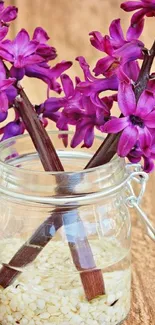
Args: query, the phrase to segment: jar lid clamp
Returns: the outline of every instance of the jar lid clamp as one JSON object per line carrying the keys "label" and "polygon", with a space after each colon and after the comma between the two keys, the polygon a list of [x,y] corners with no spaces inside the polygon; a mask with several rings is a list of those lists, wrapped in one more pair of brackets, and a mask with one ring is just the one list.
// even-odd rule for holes
{"label": "jar lid clamp", "polygon": [[[131,208],[135,208],[138,213],[139,213],[141,220],[144,225],[147,234],[154,242],[155,240],[155,229],[149,219],[145,212],[144,212],[140,206],[140,203],[142,199],[145,192],[147,182],[149,178],[148,174],[143,171],[142,172],[142,168],[140,164],[127,164],[126,167],[126,169],[130,176],[127,181],[128,188],[131,195],[127,197],[126,202],[127,205]],[[133,181],[137,182],[141,187],[138,197],[135,193],[133,189],[132,184]]]}

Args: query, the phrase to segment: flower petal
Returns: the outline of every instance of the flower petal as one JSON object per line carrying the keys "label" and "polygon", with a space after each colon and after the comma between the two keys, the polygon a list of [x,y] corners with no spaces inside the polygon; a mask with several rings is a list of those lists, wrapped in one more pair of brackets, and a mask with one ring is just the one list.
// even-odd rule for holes
{"label": "flower petal", "polygon": [[85,136],[84,139],[84,143],[83,147],[89,148],[93,145],[94,139],[94,125],[89,125],[86,130]]}
{"label": "flower petal", "polygon": [[23,123],[19,123],[15,121],[13,122],[11,122],[7,124],[4,128],[4,134],[1,140],[2,141],[15,136],[23,134],[24,130],[24,128],[22,124]]}
{"label": "flower petal", "polygon": [[128,84],[124,82],[121,82],[119,87],[118,96],[118,104],[120,108],[120,109],[124,116],[128,116],[134,114],[134,113],[136,109],[136,102],[135,95],[133,91],[132,86],[131,84]]}
{"label": "flower petal", "polygon": [[154,163],[153,159],[144,157],[144,171],[147,173],[149,173],[153,171],[154,169]]}
{"label": "flower petal", "polygon": [[121,62],[124,64],[128,62],[129,61],[134,61],[134,60],[143,58],[142,49],[143,51],[144,45],[142,42],[133,40],[134,41],[129,42],[125,44],[121,47],[115,51],[114,52],[115,58],[116,56],[119,60],[120,56],[122,60]]}
{"label": "flower petal", "polygon": [[76,126],[76,130],[71,142],[71,147],[74,148],[78,146],[83,140],[85,136],[86,131],[85,127],[81,128],[81,126],[77,124]]}
{"label": "flower petal", "polygon": [[120,23],[120,19],[117,19],[113,21],[112,22],[109,29],[111,38],[114,39],[115,43],[115,45],[120,46],[122,46],[123,45],[125,41],[122,28],[121,27]]}
{"label": "flower petal", "polygon": [[132,61],[128,62],[123,66],[123,70],[125,73],[129,78],[131,80],[135,82],[137,81],[140,71],[140,69],[139,65],[137,61],[133,61],[131,62]]}
{"label": "flower petal", "polygon": [[118,146],[117,152],[119,156],[124,157],[126,157],[129,153],[135,144],[137,140],[138,136],[138,131],[136,127],[132,126],[128,126],[123,132],[121,136],[119,141]]}
{"label": "flower petal", "polygon": [[[23,57],[23,58],[19,63],[20,63],[20,67],[24,67],[28,65],[32,65],[35,64],[40,63],[44,60],[41,56],[34,54],[32,55],[31,55],[27,57]],[[18,60],[16,61],[18,62]]]}
{"label": "flower petal", "polygon": [[11,87],[7,88],[5,92],[8,98],[10,104],[14,104],[13,103],[17,95],[17,89],[13,86],[9,86]]}
{"label": "flower petal", "polygon": [[64,131],[62,130],[67,131],[68,129],[68,119],[65,115],[63,111],[62,112],[59,119],[58,118],[57,124],[58,125],[56,125],[58,129]]}
{"label": "flower petal", "polygon": [[61,112],[53,112],[55,113],[51,112],[47,112],[49,113],[45,113],[44,112],[43,117],[47,118],[46,117],[51,120],[55,122],[56,123],[57,123],[59,119],[61,114],[59,113]]}
{"label": "flower petal", "polygon": [[153,93],[147,90],[143,92],[138,101],[137,105],[136,114],[142,118],[147,117],[148,114],[152,111],[155,106],[155,99]]}
{"label": "flower petal", "polygon": [[109,70],[112,65],[115,61],[115,58],[109,56],[104,58],[103,58],[99,60],[98,61],[95,68],[94,67],[93,71],[95,74],[95,76],[97,76],[101,74],[103,74],[108,70]]}
{"label": "flower petal", "polygon": [[0,59],[0,80],[2,80],[6,79],[6,71],[4,67],[4,65]]}
{"label": "flower petal", "polygon": [[0,80],[0,90],[3,91],[4,91],[8,88],[15,83],[16,79],[14,78],[8,78],[10,79]]}
{"label": "flower petal", "polygon": [[104,44],[103,37],[101,33],[97,31],[92,31],[92,32],[88,34],[91,36],[90,41],[92,45],[93,46],[99,50],[104,52]]}
{"label": "flower petal", "polygon": [[142,128],[144,129],[140,128],[139,129],[139,141],[140,147],[145,155],[146,157],[150,156],[151,150],[152,141],[152,137],[151,134],[147,128],[147,127]]}
{"label": "flower petal", "polygon": [[71,79],[67,74],[63,74],[61,77],[61,79],[63,87],[64,92],[67,98],[68,97],[73,96],[74,92],[74,88],[73,83]]}
{"label": "flower petal", "polygon": [[104,52],[111,56],[113,52],[112,40],[110,39],[108,35],[105,35],[103,40],[104,44]]}
{"label": "flower petal", "polygon": [[[28,56],[36,52],[36,51],[38,47],[38,42],[34,41],[30,41],[28,45],[23,49],[23,53],[22,53],[24,56]],[[21,52],[19,53],[21,54]]]}
{"label": "flower petal", "polygon": [[4,9],[4,0],[1,0],[0,3],[0,15],[1,13]]}
{"label": "flower petal", "polygon": [[103,127],[101,125],[101,131],[108,133],[117,133],[121,131],[126,128],[129,124],[130,123],[128,117],[123,117],[125,118],[113,118],[107,122],[105,124]]}
{"label": "flower petal", "polygon": [[87,62],[83,56],[78,56],[76,59],[76,61],[78,61],[80,66],[83,71],[85,78],[85,80],[90,80],[88,81],[92,80],[92,81],[97,79],[92,75],[90,71],[90,67]]}
{"label": "flower petal", "polygon": [[17,18],[18,8],[17,8],[14,6],[8,6],[8,7],[4,9],[0,16],[0,19],[5,22],[7,23],[8,22],[15,20]]}
{"label": "flower petal", "polygon": [[37,40],[40,44],[46,44],[49,39],[50,39],[47,33],[43,28],[39,27],[37,27],[34,32],[33,36],[33,40]]}
{"label": "flower petal", "polygon": [[0,112],[0,123],[6,120],[8,115],[8,111],[6,112]]}
{"label": "flower petal", "polygon": [[24,29],[21,29],[21,30],[17,35],[15,39],[13,40],[12,45],[14,48],[15,54],[17,50],[18,49],[19,49],[27,47],[28,43],[29,45],[30,39],[28,32]]}
{"label": "flower petal", "polygon": [[0,57],[5,60],[12,63],[14,59],[12,54],[7,51],[5,49],[4,50],[2,46],[4,45],[1,46],[0,44]]}
{"label": "flower petal", "polygon": [[49,61],[55,59],[57,55],[56,50],[55,48],[47,45],[42,44],[41,43],[37,49],[36,54],[37,54],[42,57],[47,61]]}
{"label": "flower petal", "polygon": [[149,129],[145,126],[144,128],[140,128],[140,126],[138,130],[139,134],[139,140],[140,148],[143,149],[146,147],[151,147],[152,145],[153,138]]}
{"label": "flower petal", "polygon": [[130,162],[137,163],[141,160],[142,156],[142,153],[143,155],[141,148],[140,150],[139,144],[137,148],[137,146],[132,149],[128,155],[129,156],[127,156],[130,161]]}
{"label": "flower petal", "polygon": [[4,93],[6,92],[1,92],[0,95],[0,112],[7,112],[8,108],[8,99],[6,94]]}
{"label": "flower petal", "polygon": [[155,126],[155,111],[151,112],[145,119],[145,125],[149,128],[153,128],[154,130]]}
{"label": "flower petal", "polygon": [[33,78],[35,78],[43,80],[47,84],[50,89],[55,91],[60,94],[61,92],[61,87],[60,85],[53,76],[53,74],[49,68],[49,67],[43,65],[45,64],[40,63],[41,64],[36,64],[30,65],[25,67],[25,72],[26,76]]}
{"label": "flower petal", "polygon": [[109,36],[105,36],[103,37],[101,33],[96,31],[94,31],[88,34],[93,37],[90,38],[90,41],[92,45],[93,46],[99,50],[106,53],[110,55],[112,54],[113,50]]}
{"label": "flower petal", "polygon": [[81,82],[77,85],[77,89],[82,93],[88,96],[93,96],[94,93],[100,94],[99,93],[105,90],[118,90],[118,79],[115,75],[110,78],[98,79],[96,81],[92,82],[85,81],[87,82]]}
{"label": "flower petal", "polygon": [[137,9],[141,9],[142,7],[142,2],[140,1],[125,1],[125,2],[121,4],[121,8],[126,11],[128,12],[133,11]]}
{"label": "flower petal", "polygon": [[124,68],[127,64],[124,66],[119,68],[117,72],[117,76],[120,82],[123,82],[127,84],[131,84],[131,81],[126,72],[127,69],[124,69]]}
{"label": "flower petal", "polygon": [[11,69],[10,68],[10,73],[11,77],[12,77],[18,80],[18,81],[22,80],[25,74],[25,68],[15,68],[13,65]]}
{"label": "flower petal", "polygon": [[47,113],[50,112],[55,113],[53,112],[57,112],[60,108],[64,106],[64,102],[65,102],[63,98],[59,98],[54,97],[47,99],[44,104],[44,110],[45,108],[44,116],[46,115],[47,118]]}
{"label": "flower petal", "polygon": [[29,77],[37,78],[42,80],[48,83],[50,80],[50,71],[49,67],[43,67],[42,64],[32,64],[34,65],[30,65],[26,67],[25,66],[26,74]]}
{"label": "flower petal", "polygon": [[62,62],[57,64],[52,68],[50,70],[50,74],[55,78],[59,78],[62,73],[67,70],[72,66],[72,62],[70,61],[62,61]]}
{"label": "flower petal", "polygon": [[148,9],[146,8],[144,9],[142,9],[137,12],[132,16],[131,23],[132,26],[135,26],[136,29],[136,24],[140,24],[139,23],[144,17],[148,11]]}
{"label": "flower petal", "polygon": [[8,32],[9,28],[5,26],[1,27],[0,28],[0,41],[2,41],[4,39]]}
{"label": "flower petal", "polygon": [[127,40],[130,41],[138,39],[141,35],[143,31],[144,25],[145,20],[143,19],[141,20],[137,23],[138,24],[132,25],[130,26],[127,32]]}

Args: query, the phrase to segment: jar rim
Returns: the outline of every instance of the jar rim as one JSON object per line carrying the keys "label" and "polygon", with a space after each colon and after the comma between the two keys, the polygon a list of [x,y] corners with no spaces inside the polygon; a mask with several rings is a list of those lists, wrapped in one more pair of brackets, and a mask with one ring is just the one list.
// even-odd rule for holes
{"label": "jar rim", "polygon": [[[58,153],[60,158],[64,159],[64,163],[71,167],[77,164],[78,158],[79,160],[81,169],[77,171],[71,171],[49,172],[34,170],[30,167],[26,168],[21,168],[22,164],[28,164],[25,166],[30,166],[31,162],[34,163],[34,167],[36,168],[36,158],[39,165],[40,163],[39,157],[29,135],[27,134],[6,140],[0,144],[0,190],[3,194],[17,199],[39,203],[55,205],[68,205],[79,204],[85,204],[91,200],[101,199],[109,193],[120,190],[126,179],[125,160],[116,155],[110,163],[93,168],[85,169],[81,170],[92,157],[94,153],[87,152],[82,149],[77,148],[68,150],[62,146],[62,139],[58,138],[59,134],[67,134],[72,137],[73,132],[49,131],[50,138],[58,144]],[[96,136],[97,142],[102,143],[104,137]],[[14,158],[10,158],[15,152],[20,154]],[[9,157],[9,161],[4,161]]]}
{"label": "jar rim", "polygon": [[[106,164],[91,168],[85,169],[78,171],[77,170],[73,171],[43,171],[37,171],[37,174],[41,174],[40,175],[45,173],[51,175],[60,175],[64,174],[65,175],[70,174],[68,175],[74,174],[76,173],[81,174],[92,171],[97,171],[102,169],[102,170],[107,168],[107,166],[110,166],[119,162],[122,158],[120,157],[116,154],[112,159],[110,162],[106,163]],[[22,135],[16,136],[12,138],[7,139],[0,143],[0,153],[2,149],[13,141],[22,139],[26,138],[30,138],[29,134],[24,134]],[[6,161],[4,162],[1,158],[1,154],[0,157],[0,165],[4,167],[6,167],[7,165],[8,170],[13,171],[17,170],[18,168],[19,167],[10,164]],[[53,131],[48,131],[49,134],[58,135],[58,136],[64,134],[62,135],[69,134],[67,135],[71,135],[75,134],[71,131],[61,131],[51,130]],[[32,175],[36,174],[36,171],[34,170],[29,170],[21,167],[20,170],[20,172],[26,173],[27,172]],[[104,137],[96,135],[95,134],[95,138],[99,140],[103,141]]]}

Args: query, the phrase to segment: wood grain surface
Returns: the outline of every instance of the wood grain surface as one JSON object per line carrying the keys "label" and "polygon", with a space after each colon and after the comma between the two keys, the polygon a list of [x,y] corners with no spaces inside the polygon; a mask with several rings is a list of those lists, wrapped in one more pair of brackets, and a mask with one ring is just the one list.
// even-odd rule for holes
{"label": "wood grain surface", "polygon": [[[14,0],[5,2],[8,4],[13,4],[18,6],[19,10],[19,17],[17,21],[13,23],[11,35],[15,35],[22,27],[26,28],[32,34],[36,26],[41,26],[45,28],[51,36],[51,44],[56,47],[59,55],[57,61],[65,60],[74,60],[79,55],[84,55],[92,67],[93,67],[97,59],[101,57],[101,53],[97,51],[90,46],[88,34],[90,31],[98,30],[103,33],[108,33],[108,27],[111,20],[121,16],[123,27],[125,30],[128,26],[130,16],[119,9],[119,6],[122,1],[118,0],[35,0]],[[145,236],[137,214],[132,210],[133,225],[132,256],[133,272],[132,295],[132,309],[128,319],[123,325],[155,325],[155,243]],[[155,201],[154,197],[155,187],[155,172],[150,177],[143,203],[143,207],[155,225]],[[33,80],[31,82],[25,79],[24,84],[26,92],[34,103],[39,103],[45,99],[45,87],[41,82]],[[154,19],[148,19],[142,39],[149,48],[154,39]],[[79,74],[79,68],[77,63],[75,63],[70,73],[72,77]]]}

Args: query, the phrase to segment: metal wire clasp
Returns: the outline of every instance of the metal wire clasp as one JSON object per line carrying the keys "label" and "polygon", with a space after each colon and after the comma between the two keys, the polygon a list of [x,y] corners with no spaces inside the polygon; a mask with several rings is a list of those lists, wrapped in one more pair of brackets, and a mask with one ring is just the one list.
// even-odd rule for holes
{"label": "metal wire clasp", "polygon": [[[130,175],[130,177],[127,182],[127,187],[128,185],[129,192],[131,195],[127,197],[126,202],[127,205],[131,208],[135,208],[139,214],[141,218],[142,223],[144,224],[147,235],[154,241],[155,241],[155,229],[151,223],[149,219],[145,213],[141,208],[139,205],[145,192],[147,182],[149,178],[148,174],[142,171],[142,168],[140,164],[127,164],[126,167],[127,171]],[[140,191],[138,197],[135,193],[133,189],[132,184],[133,181],[138,182],[136,183],[140,184]]]}

